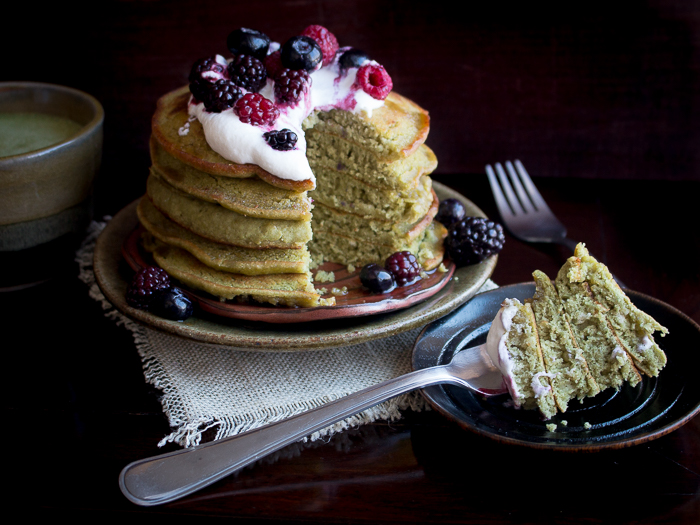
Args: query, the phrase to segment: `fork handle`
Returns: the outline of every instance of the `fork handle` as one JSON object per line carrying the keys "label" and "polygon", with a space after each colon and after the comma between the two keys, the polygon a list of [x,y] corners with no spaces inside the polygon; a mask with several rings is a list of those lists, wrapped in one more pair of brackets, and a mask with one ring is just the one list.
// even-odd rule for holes
{"label": "fork handle", "polygon": [[126,466],[120,474],[119,485],[124,495],[132,502],[144,506],[153,506],[173,501],[207,486],[263,457],[328,426],[402,393],[436,384],[464,384],[445,370],[447,366],[436,366],[411,372],[365,389],[284,420],[240,434],[188,449],[160,455],[134,462]]}

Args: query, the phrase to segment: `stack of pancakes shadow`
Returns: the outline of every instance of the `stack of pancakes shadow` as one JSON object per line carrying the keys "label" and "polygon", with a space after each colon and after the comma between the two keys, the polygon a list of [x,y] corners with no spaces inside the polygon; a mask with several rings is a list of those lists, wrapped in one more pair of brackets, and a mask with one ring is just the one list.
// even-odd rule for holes
{"label": "stack of pancakes shadow", "polygon": [[534,296],[521,303],[514,299],[508,300],[517,310],[505,343],[514,365],[512,378],[515,404],[528,409],[538,409],[546,419],[566,410],[573,399],[583,400],[609,388],[619,389],[625,382],[635,387],[644,376],[656,377],[667,362],[666,355],[654,340],[653,334],[658,331],[663,336],[669,331],[647,314],[638,309],[617,284],[606,266],[591,256],[583,244],[579,244],[552,282],[541,270],[533,272],[536,288]]}
{"label": "stack of pancakes shadow", "polygon": [[145,230],[141,243],[159,265],[180,282],[224,300],[307,307],[335,304],[334,296],[322,297],[313,284],[311,269],[326,261],[358,268],[370,262],[382,262],[395,251],[410,250],[428,272],[442,262],[445,228],[434,220],[439,205],[429,175],[438,165],[434,154],[424,143],[430,127],[427,112],[399,94],[391,93],[370,118],[339,110],[312,113],[304,122],[308,160],[317,180],[296,181],[279,178],[252,164],[239,165],[225,159],[208,147],[201,124],[188,116],[189,89],[185,86],[160,98],[153,119],[150,146],[152,163],[145,193],[138,206],[138,217]]}

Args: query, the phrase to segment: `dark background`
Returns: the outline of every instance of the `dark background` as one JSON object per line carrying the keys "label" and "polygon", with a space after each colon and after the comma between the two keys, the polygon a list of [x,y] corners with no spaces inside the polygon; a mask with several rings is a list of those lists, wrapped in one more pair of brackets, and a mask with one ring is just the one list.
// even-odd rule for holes
{"label": "dark background", "polygon": [[100,100],[106,110],[104,164],[98,187],[98,211],[112,213],[141,194],[149,163],[147,149],[150,121],[158,96],[183,84],[194,60],[217,52],[229,56],[224,42],[229,31],[238,27],[255,27],[281,43],[311,23],[323,24],[335,34],[341,45],[360,47],[385,66],[393,79],[395,89],[428,109],[433,122],[428,142],[439,158],[437,175],[449,178],[482,173],[486,163],[518,157],[535,177],[700,180],[700,2],[676,0],[561,2],[465,2],[372,0],[178,1],[96,1],[78,9],[70,3],[29,3],[4,9],[5,24],[0,36],[0,80],[29,80],[62,84],[86,91]]}

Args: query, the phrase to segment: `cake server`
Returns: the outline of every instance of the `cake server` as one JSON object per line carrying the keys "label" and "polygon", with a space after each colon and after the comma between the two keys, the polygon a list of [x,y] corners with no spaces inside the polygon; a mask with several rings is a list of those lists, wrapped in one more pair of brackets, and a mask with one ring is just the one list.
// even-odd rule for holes
{"label": "cake server", "polygon": [[501,374],[489,358],[485,344],[464,349],[456,353],[449,364],[420,369],[370,387],[296,416],[240,434],[201,445],[132,462],[121,471],[118,484],[124,495],[132,502],[144,506],[152,506],[171,502],[205,487],[246,466],[270,454],[315,432],[398,395],[417,389],[433,385],[448,384],[466,388],[485,396],[499,395],[507,392]]}

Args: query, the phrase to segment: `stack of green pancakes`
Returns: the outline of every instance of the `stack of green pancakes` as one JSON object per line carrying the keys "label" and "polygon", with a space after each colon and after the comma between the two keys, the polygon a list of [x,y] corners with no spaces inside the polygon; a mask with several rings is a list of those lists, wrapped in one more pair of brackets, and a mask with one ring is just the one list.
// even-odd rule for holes
{"label": "stack of green pancakes", "polygon": [[434,154],[424,143],[430,127],[427,112],[404,97],[391,92],[382,107],[373,111],[371,117],[339,110],[312,113],[304,122],[308,160],[317,180],[296,181],[280,178],[253,164],[236,164],[215,153],[207,144],[201,124],[188,116],[189,89],[185,86],[160,98],[153,120],[150,148],[152,164],[144,197],[138,207],[138,217],[145,230],[142,246],[152,254],[156,263],[181,282],[225,300],[254,301],[278,305],[307,307],[333,304],[334,297],[323,298],[314,287],[311,268],[326,261],[357,267],[373,262],[381,263],[394,252],[408,250],[414,253],[425,270],[432,270],[442,262],[445,228],[434,220],[439,205],[429,175],[438,165]]}
{"label": "stack of green pancakes", "polygon": [[513,365],[509,379],[512,383],[515,404],[527,408],[538,408],[547,419],[558,412],[565,412],[573,399],[583,400],[609,388],[619,389],[625,382],[635,386],[644,375],[653,377],[657,376],[666,363],[666,356],[654,340],[653,334],[658,331],[664,336],[668,330],[650,316],[638,309],[616,283],[607,267],[592,257],[583,244],[578,244],[574,256],[570,257],[552,282],[541,270],[533,272],[537,292],[523,303],[516,300],[508,300],[518,311],[504,341]]}

